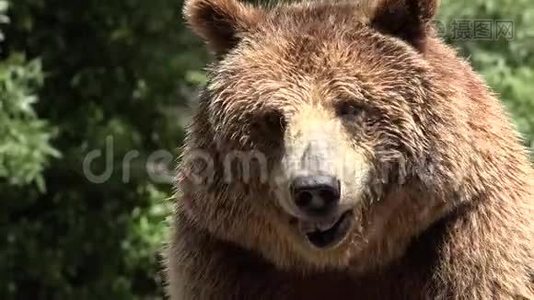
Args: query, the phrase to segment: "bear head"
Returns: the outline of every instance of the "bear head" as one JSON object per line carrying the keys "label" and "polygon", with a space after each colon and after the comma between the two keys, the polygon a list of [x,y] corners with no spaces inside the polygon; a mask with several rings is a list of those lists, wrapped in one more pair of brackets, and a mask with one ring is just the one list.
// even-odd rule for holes
{"label": "bear head", "polygon": [[199,106],[185,144],[178,185],[184,195],[180,205],[193,223],[216,237],[254,251],[281,268],[304,270],[338,268],[354,265],[364,268],[381,264],[402,254],[411,239],[444,214],[453,205],[444,200],[458,182],[459,162],[451,145],[462,140],[461,108],[455,107],[448,101],[454,89],[435,79],[441,76],[427,59],[436,34],[432,23],[438,0],[393,0],[292,3],[261,7],[230,0],[187,0],[185,6],[185,16],[192,30],[201,37],[216,56],[216,61],[208,68],[208,84],[201,94]]}

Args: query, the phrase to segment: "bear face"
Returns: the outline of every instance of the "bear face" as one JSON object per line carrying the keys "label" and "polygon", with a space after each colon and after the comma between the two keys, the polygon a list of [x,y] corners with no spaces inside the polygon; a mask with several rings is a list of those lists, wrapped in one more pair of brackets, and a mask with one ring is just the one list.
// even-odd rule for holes
{"label": "bear face", "polygon": [[183,204],[195,222],[216,236],[257,252],[280,267],[306,269],[347,267],[353,261],[363,269],[385,263],[402,254],[411,239],[444,214],[454,204],[443,200],[458,178],[452,165],[462,163],[460,158],[447,164],[440,163],[445,154],[455,155],[442,136],[456,135],[459,144],[462,139],[462,116],[449,100],[451,93],[446,87],[436,85],[436,73],[425,58],[427,36],[434,35],[430,23],[437,6],[436,1],[363,1],[351,4],[336,3],[290,4],[267,9],[253,7],[230,0],[192,0],[186,3],[186,15],[193,30],[206,40],[219,59],[208,69],[209,82],[202,95],[201,103],[186,144],[180,185],[185,194]]}

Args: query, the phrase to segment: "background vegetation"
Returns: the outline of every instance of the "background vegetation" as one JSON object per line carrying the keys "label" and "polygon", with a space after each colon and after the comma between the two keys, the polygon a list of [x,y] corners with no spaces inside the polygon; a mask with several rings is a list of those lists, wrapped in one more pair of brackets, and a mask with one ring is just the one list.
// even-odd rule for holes
{"label": "background vegetation", "polygon": [[[181,2],[174,0],[88,0],[80,1],[58,0],[0,0],[0,19],[4,40],[0,57],[0,299],[149,299],[162,297],[159,249],[166,233],[166,220],[170,207],[171,184],[149,179],[145,170],[149,153],[165,148],[175,155],[183,137],[183,126],[189,115],[189,102],[194,100],[195,89],[203,83],[202,67],[208,58],[201,45],[185,28],[181,20]],[[530,146],[534,140],[534,3],[530,0],[480,0],[464,1],[444,0],[440,19],[444,37],[461,51],[485,77],[509,108]],[[92,183],[83,173],[83,157],[94,149],[105,149],[108,135],[112,137],[114,166],[109,179],[102,183]],[[459,34],[459,20],[489,20],[513,20],[513,38],[497,37],[484,40]],[[137,150],[139,155],[132,161],[128,181],[121,161],[130,150]],[[94,160],[92,172],[101,173],[105,167],[105,158]]]}

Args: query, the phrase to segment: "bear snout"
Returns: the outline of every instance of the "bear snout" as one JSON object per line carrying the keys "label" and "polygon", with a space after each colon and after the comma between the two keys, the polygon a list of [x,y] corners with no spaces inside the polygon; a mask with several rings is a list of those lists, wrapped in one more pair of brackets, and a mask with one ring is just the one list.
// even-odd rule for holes
{"label": "bear snout", "polygon": [[335,176],[319,175],[310,175],[306,176],[297,176],[292,182],[290,187],[291,195],[296,207],[300,210],[302,214],[312,218],[326,218],[336,213],[340,199],[341,188],[339,180]]}

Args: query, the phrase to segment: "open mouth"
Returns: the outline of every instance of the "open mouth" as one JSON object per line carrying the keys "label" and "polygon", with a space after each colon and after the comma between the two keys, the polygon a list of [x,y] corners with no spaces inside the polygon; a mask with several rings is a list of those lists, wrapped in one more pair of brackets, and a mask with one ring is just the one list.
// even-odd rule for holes
{"label": "open mouth", "polygon": [[347,235],[351,226],[352,220],[352,211],[348,211],[336,218],[320,222],[299,221],[299,230],[313,246],[323,249],[332,247],[340,243]]}

